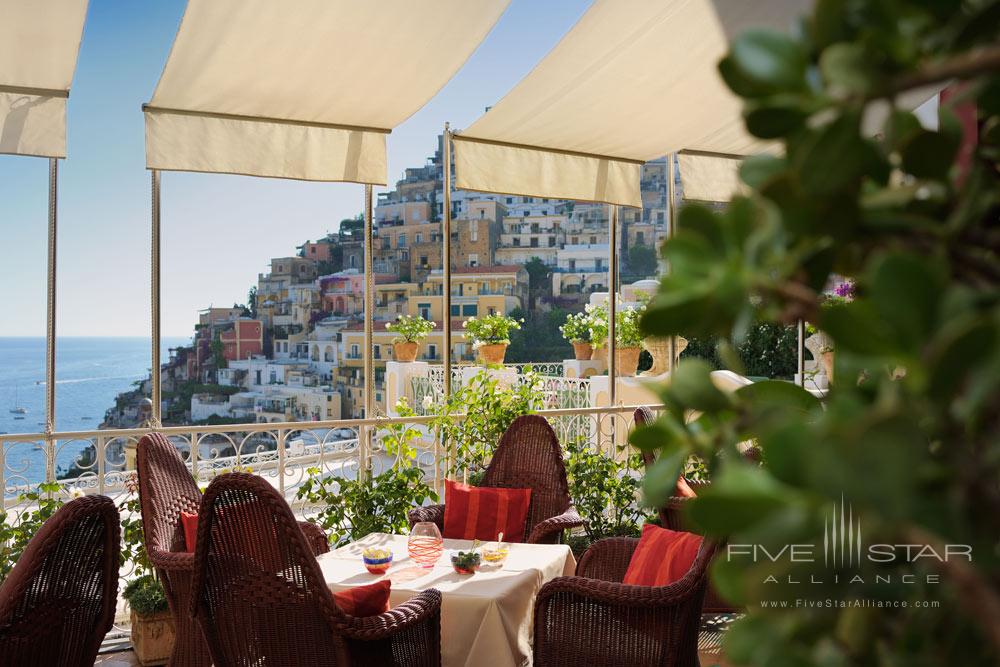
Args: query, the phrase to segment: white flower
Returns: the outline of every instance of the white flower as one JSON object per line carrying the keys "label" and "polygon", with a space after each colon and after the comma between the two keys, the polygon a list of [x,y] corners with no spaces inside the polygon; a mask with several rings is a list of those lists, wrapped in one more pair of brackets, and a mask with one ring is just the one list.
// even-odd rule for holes
{"label": "white flower", "polygon": [[70,498],[74,499],[83,497],[85,494],[82,489],[78,487],[75,487],[70,490],[69,494]]}
{"label": "white flower", "polygon": [[424,409],[430,409],[433,404],[432,396],[428,395],[423,398],[422,405]]}
{"label": "white flower", "polygon": [[389,329],[391,327],[391,323],[386,323],[385,326],[386,329]]}
{"label": "white flower", "polygon": [[465,320],[467,321],[463,321],[462,326],[462,328],[467,328],[468,322],[469,324],[469,320]]}

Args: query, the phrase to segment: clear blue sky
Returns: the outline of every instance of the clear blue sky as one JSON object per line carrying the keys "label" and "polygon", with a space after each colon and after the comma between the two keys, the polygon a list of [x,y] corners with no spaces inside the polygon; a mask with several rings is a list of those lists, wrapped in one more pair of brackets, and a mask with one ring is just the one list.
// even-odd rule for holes
{"label": "clear blue sky", "polygon": [[[146,336],[149,330],[149,176],[144,167],[142,103],[151,97],[184,9],[182,0],[91,0],[68,112],[68,159],[60,163],[60,201],[58,333],[67,336]],[[322,184],[219,175],[167,173],[163,175],[162,334],[189,336],[199,308],[241,301],[270,258],[294,253],[296,245],[335,229],[342,218],[356,215],[362,208],[362,185]],[[546,54],[587,8],[588,0],[514,1],[472,58],[438,96],[388,137],[390,182],[401,176],[404,167],[422,165],[445,121],[464,128],[501,97]],[[0,322],[0,336],[45,335],[47,160],[0,156],[0,269],[7,296]]]}

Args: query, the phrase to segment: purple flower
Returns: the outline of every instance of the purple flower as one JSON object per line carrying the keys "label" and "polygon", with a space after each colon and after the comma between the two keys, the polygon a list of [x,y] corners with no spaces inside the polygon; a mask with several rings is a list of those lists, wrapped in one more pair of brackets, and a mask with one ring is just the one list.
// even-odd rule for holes
{"label": "purple flower", "polygon": [[844,298],[852,298],[854,295],[855,285],[851,282],[847,281],[837,285],[834,291],[837,296]]}

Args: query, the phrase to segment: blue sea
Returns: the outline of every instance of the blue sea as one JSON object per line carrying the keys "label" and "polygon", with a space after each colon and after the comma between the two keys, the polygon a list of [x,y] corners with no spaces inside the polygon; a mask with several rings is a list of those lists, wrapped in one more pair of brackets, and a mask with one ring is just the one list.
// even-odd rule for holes
{"label": "blue sea", "polygon": [[[118,394],[131,388],[134,382],[148,377],[150,364],[150,341],[146,338],[61,337],[57,340],[56,387],[56,428],[60,431],[96,430]],[[0,338],[0,433],[40,433],[44,431],[45,413],[45,338]],[[17,447],[16,460],[7,461],[5,476],[10,477],[14,470],[30,484],[44,480],[44,452],[23,445]],[[58,450],[56,466],[67,468],[86,446],[86,442],[72,442]],[[161,360],[167,361],[168,349],[188,342],[181,338],[162,339]],[[27,408],[27,415],[14,415],[10,410],[16,406]]]}

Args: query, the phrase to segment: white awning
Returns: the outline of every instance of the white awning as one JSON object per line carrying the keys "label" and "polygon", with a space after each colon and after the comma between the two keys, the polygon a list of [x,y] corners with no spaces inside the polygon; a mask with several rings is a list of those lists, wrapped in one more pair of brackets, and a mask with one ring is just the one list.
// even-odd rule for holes
{"label": "white awning", "polygon": [[147,167],[151,169],[227,173],[321,181],[345,181],[386,184],[386,134],[419,109],[444,86],[478,46],[506,8],[509,0],[298,0],[289,3],[272,0],[189,0],[176,40],[150,103],[145,107]]}
{"label": "white awning", "polygon": [[750,28],[790,29],[812,2],[804,0],[596,0],[582,18],[536,68],[483,117],[454,137],[457,187],[465,189],[597,201],[640,207],[640,163],[685,149],[710,153],[745,155],[764,149],[764,145],[746,133],[742,118],[742,101],[728,90],[716,69],[732,37]]}
{"label": "white awning", "polygon": [[87,8],[87,0],[0,0],[0,153],[59,158],[66,156],[66,104],[77,60]]}

